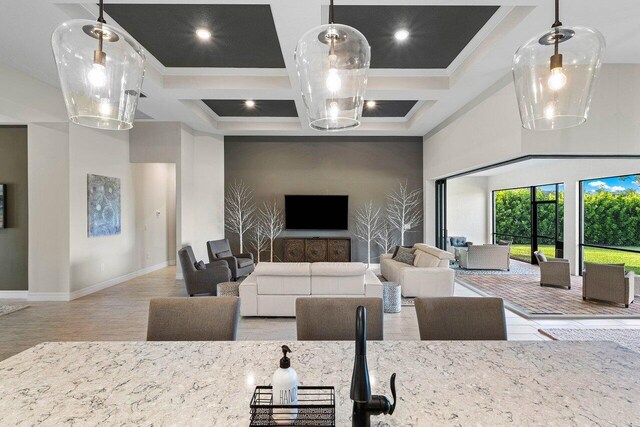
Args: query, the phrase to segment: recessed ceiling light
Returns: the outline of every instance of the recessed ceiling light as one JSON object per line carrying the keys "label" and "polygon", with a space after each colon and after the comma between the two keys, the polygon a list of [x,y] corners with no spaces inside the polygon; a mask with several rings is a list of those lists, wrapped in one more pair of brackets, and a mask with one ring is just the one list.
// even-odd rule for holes
{"label": "recessed ceiling light", "polygon": [[245,102],[245,106],[249,108],[253,108],[255,105],[255,101],[251,100],[246,100]]}
{"label": "recessed ceiling light", "polygon": [[210,39],[212,35],[210,31],[204,28],[199,28],[196,30],[196,34],[198,38],[204,41]]}
{"label": "recessed ceiling light", "polygon": [[398,30],[394,35],[394,36],[398,41],[402,41],[406,40],[409,36],[409,34],[408,30],[404,29],[400,29],[402,30]]}
{"label": "recessed ceiling light", "polygon": [[376,107],[376,102],[374,100],[370,100],[366,102],[366,104],[367,108],[371,109]]}

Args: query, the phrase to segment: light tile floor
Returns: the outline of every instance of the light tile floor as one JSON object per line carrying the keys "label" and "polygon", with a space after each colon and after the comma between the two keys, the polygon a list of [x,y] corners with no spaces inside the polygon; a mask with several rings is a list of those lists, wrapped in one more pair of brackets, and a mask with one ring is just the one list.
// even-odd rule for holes
{"label": "light tile floor", "polygon": [[[541,334],[537,331],[542,328],[551,327],[582,328],[619,328],[640,329],[640,319],[627,319],[623,320],[613,319],[550,320],[529,320],[509,310],[505,310],[508,336],[508,340],[551,340],[546,336]],[[243,318],[240,323],[239,330],[239,339],[251,340],[278,339],[295,339],[295,319],[287,319]],[[400,313],[386,313],[384,319],[385,339],[392,340],[419,340],[419,333],[415,309],[404,305]],[[455,296],[480,297],[478,294],[461,285],[456,284],[454,294]]]}

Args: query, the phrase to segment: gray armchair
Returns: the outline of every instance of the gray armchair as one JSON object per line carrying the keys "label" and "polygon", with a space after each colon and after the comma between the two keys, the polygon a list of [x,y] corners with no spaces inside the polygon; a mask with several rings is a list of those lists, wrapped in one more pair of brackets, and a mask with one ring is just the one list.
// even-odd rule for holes
{"label": "gray armchair", "polygon": [[571,290],[570,267],[569,260],[556,258],[547,258],[543,252],[539,251],[535,251],[534,254],[538,262],[540,269],[540,285],[543,286],[566,287]]}
{"label": "gray armchair", "polygon": [[207,242],[207,249],[210,262],[219,261],[221,260],[226,262],[231,272],[232,280],[236,281],[240,277],[246,276],[252,273],[255,267],[254,264],[253,254],[249,253],[244,253],[233,255],[230,248],[229,239],[221,239]]}
{"label": "gray armchair", "polygon": [[217,261],[206,264],[206,270],[197,270],[195,266],[196,260],[191,246],[187,246],[180,249],[178,253],[187,291],[190,296],[197,294],[206,293],[213,295],[217,295],[217,283],[227,282],[231,280],[231,272],[226,262],[222,261]]}
{"label": "gray armchair", "polygon": [[615,265],[609,264],[605,264],[585,263],[583,275],[583,300],[591,299],[621,304],[624,304],[627,309],[634,300],[635,276],[632,271],[625,275],[624,264]]}

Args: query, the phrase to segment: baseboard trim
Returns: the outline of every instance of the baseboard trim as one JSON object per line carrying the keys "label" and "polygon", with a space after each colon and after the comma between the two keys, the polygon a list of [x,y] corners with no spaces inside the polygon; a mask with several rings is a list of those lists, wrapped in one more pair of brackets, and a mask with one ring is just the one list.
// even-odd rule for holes
{"label": "baseboard trim", "polygon": [[30,301],[69,301],[70,297],[69,293],[61,292],[28,292],[28,297],[26,298]]}
{"label": "baseboard trim", "polygon": [[95,284],[83,289],[71,292],[69,295],[69,300],[74,300],[99,291],[116,285],[138,277],[158,270],[170,266],[169,261],[165,261],[165,262],[154,265],[128,274]]}
{"label": "baseboard trim", "polygon": [[176,260],[169,260],[168,263],[169,266],[175,266],[176,264]]}
{"label": "baseboard trim", "polygon": [[0,291],[0,299],[24,299],[26,300],[28,296],[28,291]]}

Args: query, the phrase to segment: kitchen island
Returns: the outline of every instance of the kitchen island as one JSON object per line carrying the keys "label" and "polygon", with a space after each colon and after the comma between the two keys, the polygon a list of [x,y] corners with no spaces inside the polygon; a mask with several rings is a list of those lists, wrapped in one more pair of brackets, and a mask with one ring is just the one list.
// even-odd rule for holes
{"label": "kitchen island", "polygon": [[[281,356],[280,345],[285,343],[292,349],[291,360],[303,385],[330,385],[336,388],[336,425],[350,425],[351,402],[349,396],[354,350],[353,342],[65,342],[40,344],[0,363],[0,410],[3,425],[199,425],[248,426],[250,401],[255,385],[268,384]],[[640,355],[610,342],[445,342],[386,341],[368,343],[368,358],[373,393],[390,396],[389,379],[392,373],[397,372],[398,405],[393,416],[372,417],[372,425],[407,426],[452,425],[637,425],[640,421]]]}

